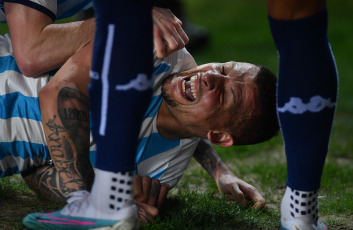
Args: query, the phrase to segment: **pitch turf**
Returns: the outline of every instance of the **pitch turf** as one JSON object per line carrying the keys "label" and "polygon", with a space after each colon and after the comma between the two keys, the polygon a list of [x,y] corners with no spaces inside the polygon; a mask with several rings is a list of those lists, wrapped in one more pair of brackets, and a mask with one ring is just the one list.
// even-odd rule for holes
{"label": "pitch turf", "polygon": [[[182,180],[169,197],[166,205],[162,208],[160,217],[151,225],[142,225],[141,229],[277,229],[279,221],[279,204],[285,188],[286,167],[281,135],[270,141],[259,145],[240,147],[234,147],[227,149],[217,148],[223,159],[234,171],[236,175],[257,187],[268,201],[268,210],[254,210],[242,208],[220,196],[214,183],[208,174],[203,171],[194,160]],[[352,63],[353,47],[352,13],[353,1],[349,0],[342,0],[338,2],[334,0],[328,0],[329,10],[329,37],[338,67],[340,83],[338,104],[332,134],[329,152],[323,174],[321,191],[320,208],[321,216],[330,229],[353,229],[353,114],[353,67]],[[196,60],[200,64],[212,61],[224,62],[230,60],[244,61],[263,65],[277,73],[278,58],[268,27],[266,8],[264,0],[253,0],[247,1],[235,0],[231,1],[225,0],[199,0],[185,1],[187,13],[191,21],[208,29],[211,35],[210,42],[206,47],[192,52]],[[62,204],[54,204],[34,195],[23,183],[19,176],[0,179],[0,229],[22,229],[21,220],[28,212],[51,211],[61,208]],[[0,31],[6,31],[5,25],[0,25]]]}

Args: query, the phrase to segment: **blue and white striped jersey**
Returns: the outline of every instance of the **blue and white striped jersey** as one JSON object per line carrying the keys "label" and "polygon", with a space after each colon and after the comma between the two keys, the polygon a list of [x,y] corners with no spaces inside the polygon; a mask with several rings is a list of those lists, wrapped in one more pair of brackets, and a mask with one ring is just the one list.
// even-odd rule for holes
{"label": "blue and white striped jersey", "polygon": [[0,177],[16,173],[27,170],[32,166],[42,165],[48,157],[48,151],[42,126],[38,98],[39,90],[48,82],[49,78],[48,74],[36,79],[24,77],[18,68],[13,56],[10,35],[0,36],[0,131]]}
{"label": "blue and white striped jersey", "polygon": [[70,17],[77,13],[81,11],[89,8],[93,6],[93,0],[0,0],[0,22],[5,22],[6,20],[5,15],[3,9],[3,2],[11,2],[21,4],[37,10],[47,15],[54,20],[59,19]]}
{"label": "blue and white striped jersey", "polygon": [[167,76],[171,74],[195,67],[196,63],[190,54],[184,49],[174,53],[162,60],[155,59],[154,80],[154,88],[151,102],[145,114],[143,123],[140,131],[138,148],[135,161],[136,163],[135,173],[144,176],[146,175],[152,178],[160,180],[162,184],[167,183],[172,187],[174,187],[180,179],[183,173],[189,164],[200,138],[195,138],[175,140],[164,138],[158,133],[157,124],[157,112],[162,101],[161,90],[162,81]]}
{"label": "blue and white striped jersey", "polygon": [[[23,76],[17,66],[13,56],[10,36],[0,36],[0,147],[0,177],[7,176],[28,170],[32,167],[43,165],[49,157],[49,154],[41,121],[38,97],[39,90],[50,80],[50,74],[44,74],[39,78],[27,78]],[[172,140],[164,138],[158,133],[156,122],[158,109],[162,100],[161,93],[161,83],[164,77],[172,73],[181,71],[196,66],[195,61],[185,49],[174,53],[163,60],[155,59],[154,66],[155,84],[153,96],[141,128],[140,137],[136,159],[136,172],[142,176],[148,175],[153,178],[159,179],[163,183],[167,183],[173,186],[178,182],[191,159],[200,138],[176,140]],[[95,154],[95,146],[92,140],[90,149],[92,162],[94,162]]]}

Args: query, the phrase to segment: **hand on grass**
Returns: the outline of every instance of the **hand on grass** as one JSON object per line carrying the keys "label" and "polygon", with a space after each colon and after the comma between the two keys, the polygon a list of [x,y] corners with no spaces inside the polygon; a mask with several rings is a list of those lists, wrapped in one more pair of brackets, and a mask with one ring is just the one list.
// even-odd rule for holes
{"label": "hand on grass", "polygon": [[134,178],[134,198],[138,209],[139,221],[142,223],[148,223],[152,221],[158,214],[159,209],[162,205],[170,189],[169,184],[161,185],[159,180],[155,179],[151,179],[150,177],[146,176],[142,177],[137,174]]}
{"label": "hand on grass", "polygon": [[174,51],[184,48],[189,41],[188,37],[182,28],[182,22],[168,9],[156,7],[153,7],[152,11],[153,25],[153,35],[154,45],[156,52],[157,58],[162,58],[166,57]]}
{"label": "hand on grass", "polygon": [[266,203],[265,199],[261,195],[257,189],[253,186],[240,179],[233,174],[225,174],[225,173],[220,175],[217,181],[217,185],[221,193],[222,193],[228,198],[236,201],[240,204],[244,206],[251,205],[256,208],[261,208],[265,207]]}

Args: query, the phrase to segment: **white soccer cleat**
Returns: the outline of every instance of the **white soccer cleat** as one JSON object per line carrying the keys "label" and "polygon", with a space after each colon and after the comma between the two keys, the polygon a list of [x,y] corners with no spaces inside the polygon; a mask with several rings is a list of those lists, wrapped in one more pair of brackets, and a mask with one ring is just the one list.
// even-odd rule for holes
{"label": "white soccer cleat", "polygon": [[68,229],[73,230],[77,229],[122,230],[138,230],[138,215],[136,206],[132,200],[126,202],[123,207],[113,214],[100,212],[92,203],[90,194],[86,191],[78,191],[70,194],[67,205],[63,209],[50,213],[33,213],[28,215],[23,219],[23,223],[27,228],[34,229]]}

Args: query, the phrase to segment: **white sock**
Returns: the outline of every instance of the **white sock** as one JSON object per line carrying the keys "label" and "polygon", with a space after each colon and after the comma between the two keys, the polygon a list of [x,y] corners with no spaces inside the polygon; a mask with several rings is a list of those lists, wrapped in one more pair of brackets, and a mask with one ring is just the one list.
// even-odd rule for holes
{"label": "white sock", "polygon": [[316,225],[318,218],[318,203],[317,199],[318,195],[317,191],[301,191],[292,189],[287,186],[281,205],[281,218],[282,222],[291,222],[298,218],[305,221]]}
{"label": "white sock", "polygon": [[120,210],[126,202],[133,199],[133,172],[121,172],[115,173],[98,169],[95,169],[95,177],[91,192],[91,199],[92,203],[99,211],[111,214],[113,214]]}

